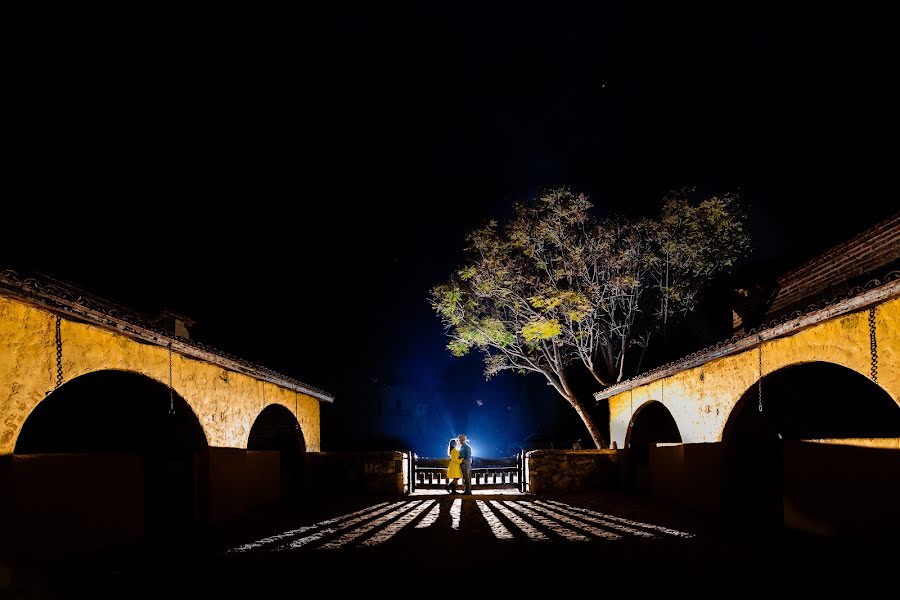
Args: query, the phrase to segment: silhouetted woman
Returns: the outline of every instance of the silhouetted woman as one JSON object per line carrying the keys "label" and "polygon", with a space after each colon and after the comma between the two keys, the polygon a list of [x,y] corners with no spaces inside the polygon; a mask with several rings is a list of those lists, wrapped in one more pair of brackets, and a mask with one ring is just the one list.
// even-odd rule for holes
{"label": "silhouetted woman", "polygon": [[457,450],[458,442],[456,438],[449,440],[448,454],[450,458],[447,473],[448,482],[446,486],[447,493],[456,493],[457,486],[460,478],[462,478],[461,461],[459,457],[459,451]]}

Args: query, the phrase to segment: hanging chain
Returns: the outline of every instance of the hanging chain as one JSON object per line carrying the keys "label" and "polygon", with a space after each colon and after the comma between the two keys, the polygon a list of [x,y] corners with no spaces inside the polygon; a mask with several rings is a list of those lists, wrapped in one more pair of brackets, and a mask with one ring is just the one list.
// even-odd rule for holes
{"label": "hanging chain", "polygon": [[173,415],[175,414],[174,403],[173,380],[172,353],[172,344],[170,341],[168,345],[169,369],[169,397],[170,401],[169,414]]}
{"label": "hanging chain", "polygon": [[758,386],[758,410],[760,413],[763,411],[762,396],[762,380],[763,376],[762,355],[762,338],[761,335],[759,339],[758,362],[759,373]]}
{"label": "hanging chain", "polygon": [[872,307],[869,311],[869,315],[868,319],[870,343],[871,365],[870,375],[872,380],[877,383],[878,369],[877,338],[876,340],[876,308]]}
{"label": "hanging chain", "polygon": [[62,356],[61,320],[61,317],[57,316],[55,326],[56,357],[56,387],[58,388],[62,385],[63,381]]}

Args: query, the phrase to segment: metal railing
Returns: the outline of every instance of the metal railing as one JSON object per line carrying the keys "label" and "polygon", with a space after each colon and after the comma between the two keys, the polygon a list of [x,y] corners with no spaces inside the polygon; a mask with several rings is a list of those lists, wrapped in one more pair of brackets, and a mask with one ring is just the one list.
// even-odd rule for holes
{"label": "metal railing", "polygon": [[[516,489],[523,492],[524,486],[524,451],[513,457],[489,458],[474,457],[473,461],[472,474],[472,489]],[[410,451],[408,486],[410,494],[419,489],[444,489],[448,482],[446,475],[449,459],[443,458],[438,459],[418,457],[414,452]]]}

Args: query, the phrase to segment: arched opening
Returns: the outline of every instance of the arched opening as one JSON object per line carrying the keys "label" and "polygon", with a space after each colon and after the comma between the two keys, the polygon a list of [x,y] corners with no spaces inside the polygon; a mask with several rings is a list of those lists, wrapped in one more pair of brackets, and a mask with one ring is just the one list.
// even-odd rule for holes
{"label": "arched opening", "polygon": [[302,495],[303,487],[303,470],[306,447],[302,431],[296,418],[290,410],[280,405],[269,405],[258,415],[250,431],[247,448],[248,452],[261,451],[275,451],[279,452],[281,498],[285,500],[295,499]]}
{"label": "arched opening", "polygon": [[[859,449],[840,444],[828,445],[809,442],[815,440],[883,439],[900,437],[900,409],[890,396],[871,380],[850,369],[830,363],[814,362],[784,368],[763,378],[761,386],[762,411],[760,411],[760,386],[753,385],[736,404],[723,430],[724,468],[722,511],[728,525],[765,534],[780,534],[793,518],[799,528],[824,532],[833,528],[825,523],[835,516],[826,517],[828,499],[823,496],[822,482],[831,481],[838,485],[840,477],[860,475],[872,458],[870,453],[861,463]],[[853,492],[857,494],[862,491],[858,481]]]}
{"label": "arched opening", "polygon": [[657,443],[680,443],[682,439],[675,421],[668,409],[661,403],[657,401],[650,401],[639,408],[633,417],[626,436],[625,445],[628,450],[628,483],[630,487],[643,490],[649,489],[650,481],[650,457],[652,449]]}
{"label": "arched opening", "polygon": [[[49,394],[31,413],[19,434],[14,452],[25,470],[22,481],[27,489],[17,489],[16,493],[24,498],[53,494],[66,494],[79,499],[65,508],[75,511],[69,519],[95,523],[91,530],[114,529],[113,522],[120,520],[119,529],[142,532],[145,540],[161,540],[195,525],[198,503],[196,470],[197,454],[207,447],[203,430],[191,408],[179,395],[170,392],[168,387],[145,376],[124,371],[100,371],[78,377]],[[142,521],[135,529],[129,524],[135,519]],[[112,540],[116,533],[110,530],[107,537]]]}

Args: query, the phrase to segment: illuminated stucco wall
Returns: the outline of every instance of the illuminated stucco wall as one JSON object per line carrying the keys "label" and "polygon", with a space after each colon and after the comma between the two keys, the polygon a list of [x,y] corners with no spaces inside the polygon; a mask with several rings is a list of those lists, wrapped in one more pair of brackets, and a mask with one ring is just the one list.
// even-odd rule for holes
{"label": "illuminated stucco wall", "polygon": [[[191,407],[203,428],[209,445],[219,447],[246,448],[251,427],[261,411],[270,404],[281,404],[297,416],[309,452],[320,451],[320,414],[319,400],[243,374],[224,370],[222,367],[172,353],[172,387]],[[0,297],[0,455],[11,454],[22,426],[31,412],[56,385],[55,315],[12,298]],[[166,348],[138,342],[126,336],[91,325],[63,319],[61,324],[63,383],[90,372],[105,370],[119,370],[142,374],[168,386],[169,382],[169,354]]]}
{"label": "illuminated stucco wall", "polygon": [[[726,356],[609,397],[611,438],[623,449],[631,418],[647,401],[660,401],[672,413],[684,443],[721,442],[723,430],[731,411],[747,390],[757,383],[759,376],[759,353],[757,347],[738,354]],[[817,361],[839,364],[869,377],[871,366],[868,309],[820,323],[789,336],[764,342],[762,348],[762,372],[764,376],[787,366]],[[894,298],[878,305],[876,311],[876,332],[878,356],[878,384],[900,405],[900,299]],[[847,411],[853,410],[852,399],[848,399]],[[763,384],[763,404],[765,404],[765,384]]]}

